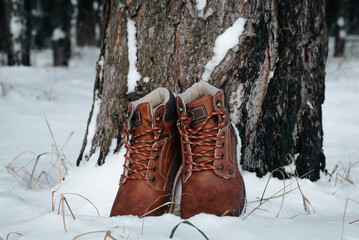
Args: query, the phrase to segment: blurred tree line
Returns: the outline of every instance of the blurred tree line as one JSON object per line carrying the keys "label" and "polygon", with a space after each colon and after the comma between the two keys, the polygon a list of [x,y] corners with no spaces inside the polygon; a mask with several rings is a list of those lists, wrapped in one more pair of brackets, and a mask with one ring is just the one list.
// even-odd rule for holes
{"label": "blurred tree line", "polygon": [[102,5],[100,0],[4,0],[0,0],[0,65],[30,65],[30,50],[35,49],[53,49],[53,64],[56,66],[67,66],[71,55],[71,49],[76,46],[99,46],[101,31],[100,26]]}
{"label": "blurred tree line", "polygon": [[[53,49],[53,62],[55,66],[67,66],[71,55],[71,51],[72,47],[76,46],[99,45],[99,41],[101,33],[101,23],[102,0],[0,0],[0,65],[30,65],[30,49]],[[344,56],[345,41],[348,35],[359,35],[359,0],[326,0],[327,14],[327,24],[330,36],[336,36],[335,52],[334,56]]]}

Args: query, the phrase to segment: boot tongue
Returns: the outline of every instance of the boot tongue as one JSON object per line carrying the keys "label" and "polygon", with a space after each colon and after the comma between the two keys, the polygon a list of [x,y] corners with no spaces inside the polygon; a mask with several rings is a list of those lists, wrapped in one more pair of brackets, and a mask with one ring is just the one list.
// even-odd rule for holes
{"label": "boot tongue", "polygon": [[[208,115],[215,111],[213,104],[213,97],[209,95],[198,98],[198,99],[186,105],[188,115],[191,119],[190,128],[195,130],[202,126],[203,121],[204,122]],[[209,129],[217,126],[218,120],[216,116],[212,116],[207,122],[202,129]],[[196,153],[204,151],[205,152],[210,153],[208,146],[202,145],[197,145],[192,148],[192,152]],[[195,162],[199,163],[207,161],[214,158],[212,157],[198,156],[194,158]],[[213,152],[214,155],[214,149]]]}
{"label": "boot tongue", "polygon": [[[201,126],[202,122],[206,119],[208,115],[215,111],[213,104],[213,96],[207,95],[202,97],[201,97],[190,103],[186,104],[186,107],[188,115],[191,119],[191,128],[196,129]],[[213,128],[213,127],[217,126],[218,122],[217,118],[213,117],[209,119],[209,120],[205,125],[203,129]]]}

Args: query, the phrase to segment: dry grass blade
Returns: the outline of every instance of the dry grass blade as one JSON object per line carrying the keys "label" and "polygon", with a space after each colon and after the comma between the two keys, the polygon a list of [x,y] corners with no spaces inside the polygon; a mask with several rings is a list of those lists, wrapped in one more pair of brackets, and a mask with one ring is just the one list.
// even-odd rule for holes
{"label": "dry grass blade", "polygon": [[[359,204],[359,202],[354,200],[350,198],[347,198],[346,201],[343,215],[342,226],[342,230],[341,239],[343,240],[344,238],[344,234],[345,218],[346,212],[349,200],[351,200],[353,202],[357,204]],[[359,221],[359,219],[354,221],[353,221],[348,224],[351,224],[355,222]]]}
{"label": "dry grass blade", "polygon": [[87,198],[79,194],[75,193],[63,193],[63,195],[75,195],[80,197],[86,200],[87,201],[96,209],[98,216],[100,216],[100,213],[97,207]]}
{"label": "dry grass blade", "polygon": [[44,117],[49,130],[55,146],[57,154],[58,154],[59,157],[60,155],[60,153],[57,146],[53,133],[48,121],[46,116],[44,113]]}
{"label": "dry grass blade", "polygon": [[63,196],[63,200],[66,204],[68,208],[70,210],[71,216],[72,214],[74,221],[76,219],[68,203],[66,198]]}
{"label": "dry grass blade", "polygon": [[[247,216],[243,218],[243,221],[248,217],[255,211],[260,208],[260,206],[264,204],[266,202],[271,199],[279,197],[276,195],[284,189],[281,189],[268,198],[267,199],[263,199],[263,202],[261,203],[250,212]],[[290,186],[294,183],[296,182],[294,181],[290,183],[286,186],[284,187],[286,188]],[[308,175],[311,171],[307,173],[302,176],[302,178],[303,178]],[[295,190],[296,188],[286,192],[286,194],[287,194]],[[279,196],[282,197],[282,195]],[[259,199],[258,201],[260,201]]]}
{"label": "dry grass blade", "polygon": [[61,194],[59,206],[58,213],[59,215],[60,209],[61,208],[62,215],[63,219],[63,223],[65,231],[67,232],[65,218],[65,209],[64,204],[65,202],[67,206],[74,220],[75,220],[75,217],[64,195],[65,194]]}
{"label": "dry grass blade", "polygon": [[182,172],[183,165],[182,167],[182,164],[178,170],[173,182],[174,184],[172,188],[172,192],[171,199],[173,203],[170,207],[169,212],[170,213],[174,213],[175,209],[175,200],[174,202],[175,197],[176,191],[175,191],[177,186],[178,180]]}
{"label": "dry grass blade", "polygon": [[264,197],[264,195],[268,186],[270,180],[274,173],[274,172],[279,171],[281,173],[282,173],[283,179],[285,179],[284,175],[282,171],[280,171],[278,170],[283,168],[289,165],[284,165],[286,166],[281,166],[275,169],[271,172],[266,184],[261,197],[260,200],[260,202],[261,204]]}
{"label": "dry grass blade", "polygon": [[16,234],[20,236],[24,236],[23,235],[17,232],[11,232],[7,234],[6,240],[8,240],[11,234]]}
{"label": "dry grass blade", "polygon": [[35,178],[34,176],[36,169],[36,168],[38,164],[39,159],[44,155],[50,154],[47,152],[43,153],[42,153],[37,156],[35,161],[34,166],[32,170],[31,177],[30,176],[29,185],[28,183],[27,189],[30,189],[28,188],[32,189],[31,187],[32,179]]}
{"label": "dry grass blade", "polygon": [[[100,233],[106,233],[105,238],[104,236],[104,240],[107,240],[105,239],[110,238],[114,240],[118,240],[116,238],[111,235],[111,231],[107,230],[109,231],[102,230],[100,231],[93,231],[80,234],[74,237],[73,240],[77,240],[76,239],[86,235]],[[125,237],[121,235],[119,235],[119,237],[125,239]]]}
{"label": "dry grass blade", "polygon": [[[106,238],[108,237],[114,240],[118,240],[111,235],[111,231],[107,231],[105,236],[104,240],[108,239]],[[125,237],[119,236],[123,238]]]}
{"label": "dry grass blade", "polygon": [[[308,213],[310,213],[310,212],[309,208],[307,204],[309,204],[312,208],[312,209],[315,214],[315,211],[312,205],[308,199],[303,193],[299,183],[297,175],[294,171],[290,165],[288,165],[291,171],[294,176],[296,182],[299,190],[302,197],[304,210]],[[289,163],[293,161],[293,160],[291,155],[289,154],[287,157],[288,164]],[[307,173],[309,174],[311,171]],[[304,177],[303,175],[302,177]]]}
{"label": "dry grass blade", "polygon": [[52,191],[52,211],[54,211],[55,207],[55,199],[54,194],[57,190],[58,192],[59,187],[60,189],[60,184],[58,184],[58,186],[56,190]]}
{"label": "dry grass blade", "polygon": [[147,212],[146,210],[146,213],[140,216],[141,218],[148,215],[157,210],[165,206],[173,204],[175,202],[170,201],[172,202],[168,202],[161,205],[155,208],[150,211]]}
{"label": "dry grass blade", "polygon": [[62,153],[65,147],[71,138],[74,133],[74,131],[72,131],[67,138],[62,146],[62,147],[60,151],[60,153]]}
{"label": "dry grass blade", "polygon": [[222,217],[227,215],[230,211],[231,210],[227,210],[223,212],[221,216],[222,216]]}
{"label": "dry grass blade", "polygon": [[73,240],[74,240],[80,237],[91,234],[98,233],[105,233],[108,231],[90,231],[92,232],[88,232],[80,234],[74,237]]}
{"label": "dry grass blade", "polygon": [[359,222],[359,219],[355,220],[349,223],[350,224],[352,224],[356,222]]}
{"label": "dry grass blade", "polygon": [[67,232],[65,220],[65,216],[64,201],[62,197],[60,199],[62,210],[63,223],[65,231],[66,232]]}

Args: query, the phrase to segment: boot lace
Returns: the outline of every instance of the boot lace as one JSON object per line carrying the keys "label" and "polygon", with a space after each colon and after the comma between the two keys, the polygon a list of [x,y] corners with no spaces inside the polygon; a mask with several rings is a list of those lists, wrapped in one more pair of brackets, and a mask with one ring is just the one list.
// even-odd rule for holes
{"label": "boot lace", "polygon": [[[214,160],[221,160],[224,156],[215,156],[215,149],[224,147],[221,145],[217,145],[218,141],[225,138],[225,136],[218,136],[218,130],[222,128],[225,124],[225,120],[223,117],[221,122],[217,126],[210,128],[204,129],[205,126],[212,117],[224,116],[226,114],[222,112],[211,112],[198,128],[194,130],[190,125],[191,121],[191,117],[188,116],[188,114],[178,119],[179,123],[178,128],[183,140],[183,143],[190,146],[190,151],[184,150],[185,158],[186,165],[192,165],[192,168],[188,168],[186,172],[197,171],[202,171],[209,170],[222,169],[222,166],[213,166]],[[199,151],[195,149],[199,146],[206,146],[205,150]],[[200,159],[202,157],[209,157],[206,160]]]}
{"label": "boot lace", "polygon": [[[158,160],[158,155],[151,156],[151,152],[157,152],[161,150],[161,146],[159,145],[155,147],[157,141],[160,137],[163,128],[154,127],[145,131],[139,133],[135,133],[135,128],[128,129],[126,124],[124,124],[124,134],[123,138],[125,146],[127,152],[124,156],[127,161],[129,161],[128,166],[124,164],[124,168],[128,170],[128,175],[123,174],[123,178],[135,179],[144,180],[153,180],[146,176],[146,171],[154,168],[148,165],[148,161],[153,160]],[[146,140],[137,139],[148,134],[153,135],[153,138]],[[137,158],[133,158],[133,154],[137,154]]]}

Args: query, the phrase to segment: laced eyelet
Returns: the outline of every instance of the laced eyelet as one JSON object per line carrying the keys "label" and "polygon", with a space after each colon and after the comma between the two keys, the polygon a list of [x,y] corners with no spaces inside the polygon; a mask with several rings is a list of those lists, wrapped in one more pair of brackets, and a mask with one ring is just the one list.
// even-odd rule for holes
{"label": "laced eyelet", "polygon": [[154,158],[156,161],[159,160],[159,155],[155,155],[155,158]]}
{"label": "laced eyelet", "polygon": [[163,132],[164,129],[163,125],[161,128],[157,130],[157,133],[160,134]]}
{"label": "laced eyelet", "polygon": [[217,103],[217,107],[222,107],[223,106],[221,101],[218,101]]}
{"label": "laced eyelet", "polygon": [[156,182],[156,177],[154,175],[151,180],[152,182]]}
{"label": "laced eyelet", "polygon": [[179,107],[178,110],[179,112],[183,112],[183,108],[181,107]]}
{"label": "laced eyelet", "polygon": [[221,135],[224,136],[227,134],[223,131]]}
{"label": "laced eyelet", "polygon": [[224,153],[221,153],[220,156],[221,159],[223,159],[225,155]]}
{"label": "laced eyelet", "polygon": [[224,148],[225,147],[225,143],[223,141],[221,144],[221,148]]}
{"label": "laced eyelet", "polygon": [[157,171],[157,166],[154,165],[152,170],[155,172]]}
{"label": "laced eyelet", "polygon": [[222,164],[220,165],[218,166],[220,166],[220,170],[224,170],[225,168],[226,167]]}
{"label": "laced eyelet", "polygon": [[181,125],[180,121],[177,121],[177,126],[180,126]]}
{"label": "laced eyelet", "polygon": [[234,172],[234,170],[232,169],[230,169],[228,170],[229,174],[233,174]]}
{"label": "laced eyelet", "polygon": [[222,118],[225,119],[226,119],[226,115],[222,115]]}
{"label": "laced eyelet", "polygon": [[162,120],[162,115],[158,115],[156,118],[157,123],[158,122]]}

